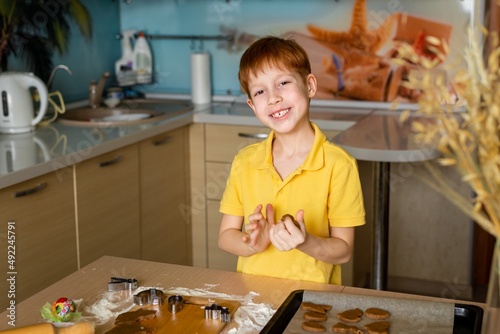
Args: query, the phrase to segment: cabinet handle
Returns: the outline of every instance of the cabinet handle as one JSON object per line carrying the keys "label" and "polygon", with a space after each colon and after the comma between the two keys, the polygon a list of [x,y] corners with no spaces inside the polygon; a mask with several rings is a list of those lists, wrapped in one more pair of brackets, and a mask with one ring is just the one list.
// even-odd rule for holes
{"label": "cabinet handle", "polygon": [[241,137],[245,138],[260,139],[266,139],[268,136],[268,134],[260,133],[260,134],[242,133],[238,133],[238,136]]}
{"label": "cabinet handle", "polygon": [[42,190],[45,188],[46,188],[47,184],[46,182],[41,182],[43,183],[40,183],[36,186],[32,188],[26,190],[15,192],[14,195],[15,198],[27,196],[31,194],[33,194]]}
{"label": "cabinet handle", "polygon": [[168,136],[163,139],[159,140],[157,140],[152,142],[154,146],[159,146],[167,143],[171,141],[171,137]]}
{"label": "cabinet handle", "polygon": [[112,159],[107,161],[101,162],[99,164],[100,167],[106,167],[117,163],[122,159],[122,155],[120,155]]}

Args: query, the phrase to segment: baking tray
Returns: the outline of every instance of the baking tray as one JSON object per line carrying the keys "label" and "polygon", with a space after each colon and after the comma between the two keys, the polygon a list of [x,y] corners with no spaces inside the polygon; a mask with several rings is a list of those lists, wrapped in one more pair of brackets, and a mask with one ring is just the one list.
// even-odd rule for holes
{"label": "baking tray", "polygon": [[[304,290],[297,290],[292,292],[278,309],[270,320],[259,333],[264,334],[271,334],[282,333],[286,328],[300,306],[302,302]],[[483,315],[483,309],[477,306],[457,303],[456,302],[454,310],[454,317],[453,334],[480,334]]]}

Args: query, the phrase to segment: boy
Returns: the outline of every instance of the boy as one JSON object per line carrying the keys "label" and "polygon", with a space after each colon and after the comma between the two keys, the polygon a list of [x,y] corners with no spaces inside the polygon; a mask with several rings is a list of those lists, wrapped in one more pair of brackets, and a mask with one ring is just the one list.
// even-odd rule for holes
{"label": "boy", "polygon": [[[348,262],[351,257],[354,243],[354,226],[363,225],[365,216],[362,194],[356,162],[347,152],[327,141],[325,136],[316,125],[309,120],[309,104],[317,89],[317,82],[310,65],[306,52],[295,41],[274,37],[266,37],[255,42],[246,50],[240,61],[239,78],[242,89],[248,96],[247,102],[259,120],[271,129],[268,138],[261,143],[250,145],[240,151],[234,159],[225,191],[219,208],[223,215],[219,231],[219,248],[239,256],[237,271],[245,273],[326,283],[341,284],[340,264]],[[294,215],[299,227],[295,225],[291,217],[280,220],[285,214]]]}

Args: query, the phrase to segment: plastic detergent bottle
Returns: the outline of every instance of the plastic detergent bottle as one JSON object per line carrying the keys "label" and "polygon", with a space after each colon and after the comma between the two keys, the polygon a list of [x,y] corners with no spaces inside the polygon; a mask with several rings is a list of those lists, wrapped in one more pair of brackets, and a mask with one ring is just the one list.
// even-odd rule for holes
{"label": "plastic detergent bottle", "polygon": [[139,32],[139,34],[134,47],[134,63],[135,69],[137,73],[137,83],[141,83],[146,84],[152,82],[152,64],[153,64],[151,51],[143,32]]}
{"label": "plastic detergent bottle", "polygon": [[121,86],[126,86],[135,84],[137,80],[136,75],[134,68],[134,53],[131,45],[131,41],[134,37],[136,31],[131,30],[127,30],[122,32],[122,56],[119,60],[115,62],[115,73],[117,82]]}

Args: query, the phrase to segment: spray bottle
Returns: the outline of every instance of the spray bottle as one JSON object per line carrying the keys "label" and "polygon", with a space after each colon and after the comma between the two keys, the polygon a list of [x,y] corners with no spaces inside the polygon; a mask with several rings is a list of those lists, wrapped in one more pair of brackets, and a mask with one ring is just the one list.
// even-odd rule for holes
{"label": "spray bottle", "polygon": [[136,31],[132,30],[127,30],[122,32],[122,56],[119,60],[115,62],[115,73],[117,82],[121,86],[125,86],[134,85],[137,81],[137,73],[134,68],[134,54],[131,43],[135,35]]}

